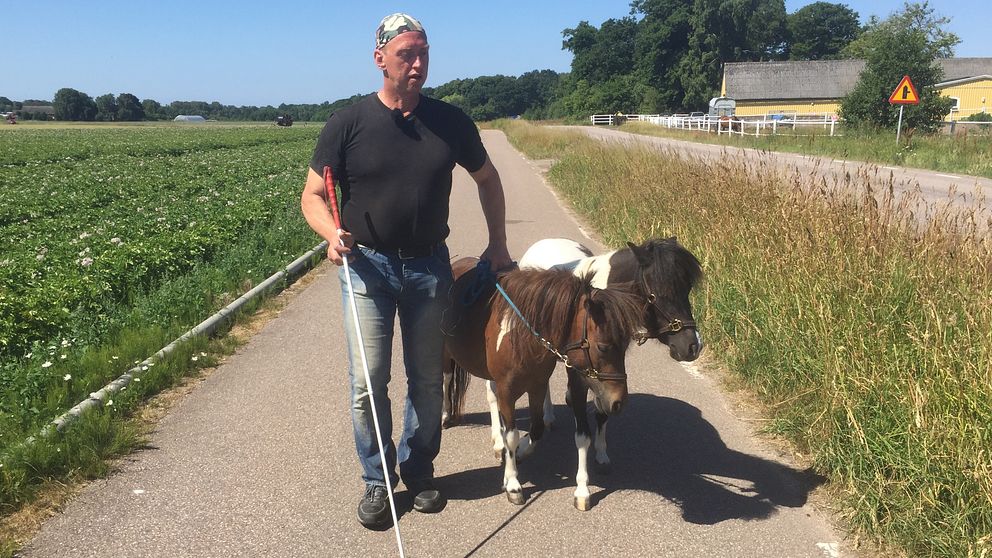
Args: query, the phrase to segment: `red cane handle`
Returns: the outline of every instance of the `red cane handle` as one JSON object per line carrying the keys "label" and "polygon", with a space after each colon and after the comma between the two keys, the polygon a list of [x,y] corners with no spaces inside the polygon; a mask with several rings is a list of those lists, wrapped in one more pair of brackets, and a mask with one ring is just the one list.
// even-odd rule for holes
{"label": "red cane handle", "polygon": [[342,229],[342,224],[339,211],[334,184],[333,181],[331,166],[325,166],[323,170],[324,174],[325,187],[330,203],[332,215],[336,226],[339,230]]}

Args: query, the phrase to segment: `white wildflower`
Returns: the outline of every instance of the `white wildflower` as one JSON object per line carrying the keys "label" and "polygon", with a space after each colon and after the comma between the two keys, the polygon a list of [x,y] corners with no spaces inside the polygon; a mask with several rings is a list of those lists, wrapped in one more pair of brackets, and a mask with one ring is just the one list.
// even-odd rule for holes
{"label": "white wildflower", "polygon": [[113,405],[114,403],[112,399],[109,399],[105,404],[106,407],[109,407]]}
{"label": "white wildflower", "polygon": [[91,236],[91,234],[87,232],[84,232],[80,234],[79,237],[80,240],[85,239]]}
{"label": "white wildflower", "polygon": [[123,243],[122,239],[118,237],[115,237],[110,240],[110,243],[115,244],[113,245],[119,246]]}
{"label": "white wildflower", "polygon": [[199,357],[198,356],[194,356],[190,359],[195,362],[198,361]]}
{"label": "white wildflower", "polygon": [[72,378],[71,374],[65,374],[63,378],[64,381],[70,381]]}
{"label": "white wildflower", "polygon": [[53,363],[51,361],[47,361],[47,360],[41,365],[43,369],[44,368],[47,368],[51,366],[52,366]]}
{"label": "white wildflower", "polygon": [[80,263],[83,267],[88,267],[92,265],[94,261],[92,257],[86,257],[81,260]]}

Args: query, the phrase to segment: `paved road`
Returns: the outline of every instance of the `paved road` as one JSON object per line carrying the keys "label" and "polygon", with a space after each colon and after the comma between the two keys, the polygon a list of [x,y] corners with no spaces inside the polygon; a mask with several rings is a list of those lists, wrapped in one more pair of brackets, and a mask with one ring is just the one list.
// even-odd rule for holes
{"label": "paved road", "polygon": [[[552,387],[560,425],[546,437],[535,456],[520,464],[527,503],[519,508],[508,503],[500,490],[502,474],[489,449],[486,405],[480,381],[470,388],[468,425],[445,431],[437,470],[438,484],[450,500],[442,514],[426,515],[411,511],[410,495],[399,488],[400,522],[408,557],[545,556],[800,557],[851,556],[827,517],[808,502],[813,480],[761,439],[708,373],[673,362],[658,344],[633,348],[628,357],[631,397],[623,414],[610,422],[611,476],[592,474],[593,510],[582,513],[571,507],[576,460],[571,423],[563,403],[564,375],[556,372]],[[332,265],[315,270],[318,279],[292,297],[283,310],[160,422],[147,449],[131,456],[112,477],[93,483],[59,515],[51,519],[23,552],[26,557],[319,556],[397,556],[393,531],[369,531],[359,526],[354,513],[362,489],[349,421],[345,350],[340,328],[340,292]],[[515,152],[499,132],[484,132],[484,139],[507,187],[510,252],[517,258],[530,243],[546,236],[568,236],[602,249],[586,237],[543,182],[538,169]],[[452,255],[479,255],[485,244],[485,229],[473,183],[464,172],[457,173],[452,202]],[[403,391],[398,346],[395,352],[394,405]]]}
{"label": "paved road", "polygon": [[[826,176],[829,184],[835,179],[843,182],[845,175],[850,174],[854,178],[853,185],[863,185],[864,181],[858,178],[860,174],[869,177],[876,192],[881,195],[891,177],[895,191],[912,191],[918,188],[921,198],[935,209],[940,209],[950,203],[966,209],[978,209],[977,220],[987,229],[992,223],[992,210],[988,200],[992,200],[992,179],[951,173],[885,165],[876,165],[858,161],[789,153],[763,151],[758,149],[700,143],[634,134],[603,126],[568,127],[579,130],[597,139],[629,145],[647,145],[671,151],[680,155],[698,157],[712,161],[721,160],[739,161],[746,160],[753,166],[761,162],[768,162],[789,173],[798,171],[803,175],[814,173]],[[915,211],[924,220],[927,215],[922,211]]]}

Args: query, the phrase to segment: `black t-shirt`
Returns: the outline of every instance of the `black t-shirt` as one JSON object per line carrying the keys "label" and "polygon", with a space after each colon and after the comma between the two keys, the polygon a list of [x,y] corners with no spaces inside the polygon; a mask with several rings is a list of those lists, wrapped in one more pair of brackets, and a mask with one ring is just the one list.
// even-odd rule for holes
{"label": "black t-shirt", "polygon": [[478,130],[470,119],[460,108],[422,95],[414,111],[404,118],[400,111],[387,108],[374,93],[356,103],[332,114],[320,134],[310,165],[322,177],[324,165],[329,165],[342,191],[341,210],[344,229],[350,231],[358,243],[381,249],[420,247],[439,243],[448,236],[449,199],[454,165],[459,164],[471,173],[480,169],[487,158]]}

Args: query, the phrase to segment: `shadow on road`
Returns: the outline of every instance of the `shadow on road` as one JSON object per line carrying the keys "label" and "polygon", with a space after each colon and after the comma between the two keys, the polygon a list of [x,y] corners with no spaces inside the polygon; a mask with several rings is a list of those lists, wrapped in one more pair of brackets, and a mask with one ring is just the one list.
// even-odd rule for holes
{"label": "shadow on road", "polygon": [[[725,445],[716,429],[703,418],[699,409],[680,400],[648,394],[632,394],[623,413],[611,419],[608,425],[609,454],[612,462],[612,474],[596,474],[590,463],[591,483],[604,489],[593,494],[593,505],[620,490],[638,490],[656,493],[680,506],[684,520],[697,524],[713,524],[732,519],[759,520],[773,515],[778,507],[799,507],[805,504],[810,491],[826,480],[810,470],[798,470],[777,462],[733,450]],[[521,481],[534,484],[531,492],[573,486],[577,456],[574,444],[572,415],[566,407],[559,405],[556,409],[556,428],[545,436],[534,455],[520,463]],[[468,500],[487,498],[500,492],[502,468],[494,459],[493,466],[460,472],[439,479],[450,498]],[[488,424],[488,412],[466,415],[463,424],[476,425]],[[489,452],[488,429],[480,429],[479,452]],[[517,425],[526,429],[525,418]]]}

